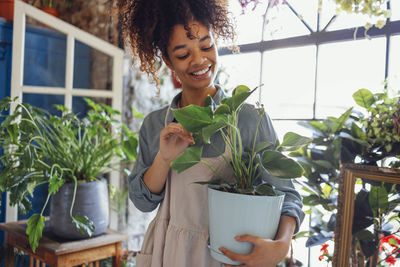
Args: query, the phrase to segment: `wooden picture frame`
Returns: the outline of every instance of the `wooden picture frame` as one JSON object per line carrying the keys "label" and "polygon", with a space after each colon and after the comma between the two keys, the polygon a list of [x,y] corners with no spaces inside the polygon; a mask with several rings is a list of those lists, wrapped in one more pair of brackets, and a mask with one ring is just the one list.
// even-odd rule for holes
{"label": "wooden picture frame", "polygon": [[337,211],[335,229],[335,242],[333,260],[333,266],[342,267],[348,267],[350,263],[352,232],[355,196],[354,192],[356,179],[359,178],[396,184],[400,184],[400,169],[390,168],[353,164],[345,164],[341,167],[339,181],[339,194]]}

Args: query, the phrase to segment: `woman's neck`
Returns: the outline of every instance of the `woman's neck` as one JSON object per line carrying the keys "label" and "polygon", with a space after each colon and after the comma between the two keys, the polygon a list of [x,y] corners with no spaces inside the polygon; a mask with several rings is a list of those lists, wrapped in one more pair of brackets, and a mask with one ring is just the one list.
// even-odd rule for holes
{"label": "woman's neck", "polygon": [[191,104],[199,106],[203,106],[206,99],[209,94],[212,97],[216,94],[217,90],[214,86],[210,86],[201,90],[187,90],[183,89],[182,91],[182,95],[179,103],[179,107],[184,107]]}

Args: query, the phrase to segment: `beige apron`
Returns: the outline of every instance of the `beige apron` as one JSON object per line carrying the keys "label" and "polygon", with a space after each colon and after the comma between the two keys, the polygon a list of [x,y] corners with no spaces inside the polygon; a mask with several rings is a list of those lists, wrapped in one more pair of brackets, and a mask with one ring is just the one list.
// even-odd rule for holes
{"label": "beige apron", "polygon": [[[166,181],[165,196],[163,201],[154,220],[150,223],[143,242],[142,248],[136,259],[137,267],[221,267],[220,263],[211,258],[208,246],[209,232],[208,200],[207,185],[203,185],[195,184],[195,182],[211,180],[214,176],[213,172],[203,163],[199,163],[179,174],[175,170],[170,170]],[[222,177],[226,177],[229,180],[233,179],[232,171],[221,156],[213,158],[203,158],[203,160],[208,162]],[[223,154],[227,157],[227,151]]]}

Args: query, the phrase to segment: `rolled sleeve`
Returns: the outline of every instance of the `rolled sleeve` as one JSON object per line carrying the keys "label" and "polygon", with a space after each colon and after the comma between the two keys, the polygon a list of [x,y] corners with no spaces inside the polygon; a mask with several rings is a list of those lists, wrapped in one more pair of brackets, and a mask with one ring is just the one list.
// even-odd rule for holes
{"label": "rolled sleeve", "polygon": [[154,126],[151,119],[145,119],[140,130],[139,137],[139,151],[132,173],[128,176],[129,190],[129,196],[131,200],[138,209],[144,212],[148,212],[152,211],[157,208],[157,207],[164,198],[165,192],[164,188],[160,194],[155,194],[151,192],[143,181],[143,177],[145,173],[151,165],[158,150],[158,147],[155,147],[154,143],[149,143],[147,132],[147,128],[152,127],[154,128]]}

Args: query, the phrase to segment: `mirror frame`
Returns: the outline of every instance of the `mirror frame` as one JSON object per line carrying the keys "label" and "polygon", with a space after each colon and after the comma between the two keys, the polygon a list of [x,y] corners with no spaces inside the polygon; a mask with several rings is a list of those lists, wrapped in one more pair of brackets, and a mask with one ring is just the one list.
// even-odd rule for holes
{"label": "mirror frame", "polygon": [[400,184],[400,169],[394,168],[386,168],[373,166],[354,164],[343,164],[340,171],[339,182],[339,192],[335,228],[335,240],[333,260],[333,266],[342,267],[348,267],[350,263],[351,244],[355,196],[354,192],[356,179],[358,178],[390,183],[396,184]]}

